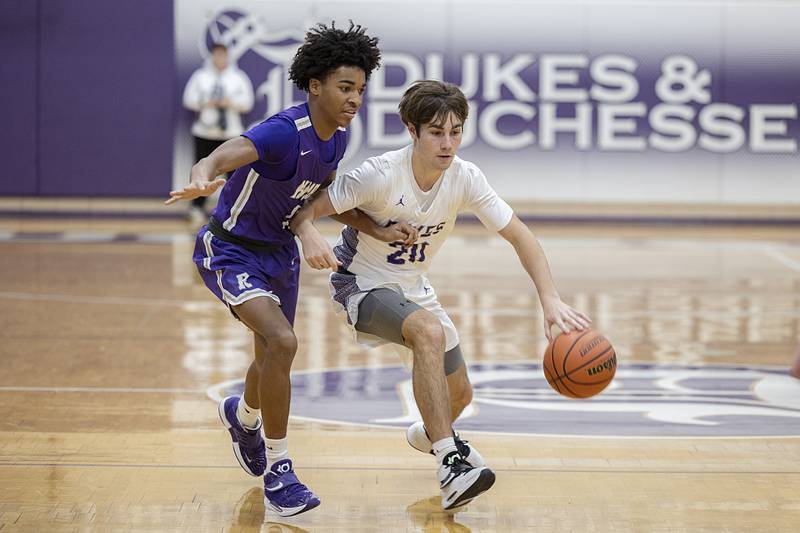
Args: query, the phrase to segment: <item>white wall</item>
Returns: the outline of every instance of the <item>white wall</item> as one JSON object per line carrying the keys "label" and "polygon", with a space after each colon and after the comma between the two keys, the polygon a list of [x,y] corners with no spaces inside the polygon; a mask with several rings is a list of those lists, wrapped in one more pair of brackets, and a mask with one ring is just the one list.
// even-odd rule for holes
{"label": "white wall", "polygon": [[[405,86],[418,77],[442,78],[461,85],[473,105],[465,143],[460,156],[478,163],[500,194],[513,201],[782,205],[800,204],[800,159],[798,155],[800,82],[800,3],[766,1],[668,2],[572,2],[372,1],[352,2],[176,0],[176,50],[181,87],[204,53],[209,38],[225,40],[257,89],[257,107],[246,119],[252,123],[304,97],[286,83],[286,67],[294,47],[311,24],[335,19],[340,27],[352,18],[381,39],[384,67],[373,75],[359,119],[353,123],[351,144],[343,169],[353,167],[366,157],[403,145],[407,140],[396,119],[396,105]],[[175,181],[184,182],[191,162],[187,114],[176,132]]]}

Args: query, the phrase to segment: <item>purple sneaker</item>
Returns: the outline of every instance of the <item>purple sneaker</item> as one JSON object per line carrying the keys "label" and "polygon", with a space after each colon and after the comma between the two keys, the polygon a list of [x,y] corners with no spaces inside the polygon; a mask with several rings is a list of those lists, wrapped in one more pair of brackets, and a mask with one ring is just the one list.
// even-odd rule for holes
{"label": "purple sneaker", "polygon": [[229,431],[232,439],[232,445],[235,456],[243,469],[252,476],[260,476],[266,471],[266,463],[265,444],[261,432],[262,421],[258,418],[258,426],[254,429],[244,428],[238,420],[236,413],[240,398],[236,396],[230,396],[220,401],[218,410],[221,421]]}
{"label": "purple sneaker", "polygon": [[284,459],[273,464],[264,477],[265,506],[283,517],[289,517],[312,509],[320,504],[320,500],[304,485],[299,481],[293,471],[292,460]]}

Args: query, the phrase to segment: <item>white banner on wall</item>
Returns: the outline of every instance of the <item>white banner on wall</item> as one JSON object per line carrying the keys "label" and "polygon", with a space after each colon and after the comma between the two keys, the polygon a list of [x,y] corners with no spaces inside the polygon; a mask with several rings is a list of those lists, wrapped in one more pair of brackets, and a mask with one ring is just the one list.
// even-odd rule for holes
{"label": "white banner on wall", "polygon": [[[227,44],[231,58],[249,75],[256,93],[256,108],[244,118],[250,125],[304,98],[288,81],[287,68],[307,28],[320,21],[346,27],[350,18],[380,38],[384,64],[371,78],[362,109],[351,128],[351,141],[343,168],[353,167],[368,157],[410,142],[396,114],[398,100],[409,83],[421,78],[437,78],[459,84],[472,105],[460,156],[479,164],[499,193],[510,200],[527,201],[785,205],[800,202],[800,116],[800,32],[796,31],[800,5],[775,2],[529,2],[388,2],[175,0],[176,50],[180,88],[204,58],[212,41]],[[183,182],[191,164],[190,112],[184,113],[176,131],[176,182]]]}

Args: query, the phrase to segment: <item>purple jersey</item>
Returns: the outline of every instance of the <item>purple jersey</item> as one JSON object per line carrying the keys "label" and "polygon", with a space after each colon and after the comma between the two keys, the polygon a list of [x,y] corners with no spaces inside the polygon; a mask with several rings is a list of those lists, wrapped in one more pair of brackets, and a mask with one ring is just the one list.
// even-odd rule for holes
{"label": "purple jersey", "polygon": [[[330,140],[324,141],[318,137],[310,119],[307,104],[302,104],[285,110],[256,126],[243,135],[252,141],[262,159],[236,170],[224,187],[213,215],[224,229],[236,236],[272,244],[285,244],[292,241],[294,236],[288,229],[290,219],[337,167],[343,156],[346,148],[347,134],[345,128],[338,128]],[[296,128],[296,141],[289,154],[280,161],[270,160],[270,133],[285,128],[287,121]],[[285,161],[297,160],[295,168],[286,175]],[[277,128],[277,121],[284,121]]]}

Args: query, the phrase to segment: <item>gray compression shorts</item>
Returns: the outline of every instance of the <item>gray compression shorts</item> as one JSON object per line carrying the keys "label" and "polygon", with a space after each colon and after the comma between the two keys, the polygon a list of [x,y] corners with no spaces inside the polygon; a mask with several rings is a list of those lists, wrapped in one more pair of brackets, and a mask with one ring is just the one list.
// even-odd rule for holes
{"label": "gray compression shorts", "polygon": [[[354,328],[358,331],[374,335],[400,345],[406,346],[402,334],[402,324],[407,317],[414,312],[424,308],[391,289],[385,288],[378,288],[370,291],[362,300],[359,305],[358,318]],[[445,353],[444,362],[445,374],[450,375],[464,364],[463,356],[459,344]]]}

